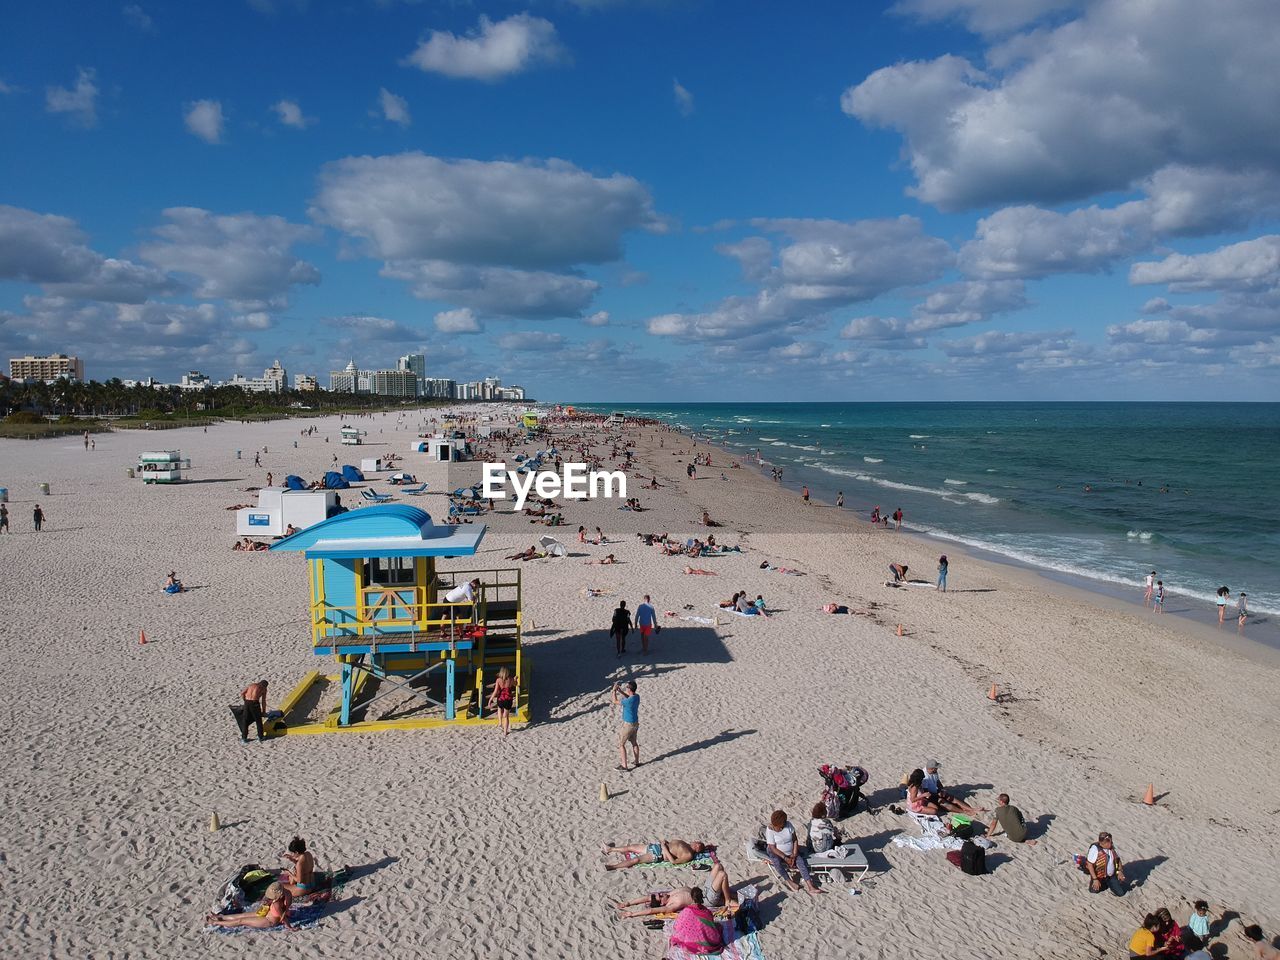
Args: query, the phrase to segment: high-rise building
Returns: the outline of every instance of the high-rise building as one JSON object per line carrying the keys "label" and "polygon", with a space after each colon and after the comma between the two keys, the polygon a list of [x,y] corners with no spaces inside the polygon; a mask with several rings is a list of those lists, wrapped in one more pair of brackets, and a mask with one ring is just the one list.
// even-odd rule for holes
{"label": "high-rise building", "polygon": [[80,358],[61,354],[37,357],[30,355],[19,358],[10,358],[10,379],[21,381],[39,381],[50,382],[60,379],[84,381],[84,368]]}
{"label": "high-rise building", "polygon": [[184,390],[202,390],[211,386],[211,382],[208,376],[198,371],[190,371],[182,376],[179,387]]}
{"label": "high-rise building", "polygon": [[298,391],[311,392],[318,390],[318,384],[317,377],[311,375],[301,374],[295,374],[294,379],[294,389]]}
{"label": "high-rise building", "polygon": [[422,390],[419,396],[435,399],[451,399],[455,396],[456,382],[450,379],[436,378],[424,378],[422,382]]}
{"label": "high-rise building", "polygon": [[420,354],[410,354],[400,357],[398,361],[398,369],[412,371],[417,379],[419,396],[424,394],[425,367],[425,355]]}
{"label": "high-rise building", "polygon": [[330,391],[342,393],[358,393],[359,378],[360,374],[353,358],[343,371],[330,371]]}
{"label": "high-rise building", "polygon": [[410,369],[372,371],[370,375],[370,384],[369,391],[375,395],[406,398],[414,398],[418,396],[418,376]]}
{"label": "high-rise building", "polygon": [[263,371],[263,380],[274,385],[273,388],[277,393],[286,390],[288,383],[287,372],[278,359],[273,362],[272,366]]}

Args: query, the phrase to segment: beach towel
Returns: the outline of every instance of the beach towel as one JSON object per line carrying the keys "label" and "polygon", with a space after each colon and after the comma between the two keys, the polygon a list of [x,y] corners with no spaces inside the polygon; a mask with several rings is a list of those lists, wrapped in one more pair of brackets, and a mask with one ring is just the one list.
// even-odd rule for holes
{"label": "beach towel", "polygon": [[[706,625],[714,625],[716,621],[712,618],[708,618],[694,615],[683,615],[678,617],[679,620]],[[673,615],[669,613],[668,615]]]}
{"label": "beach towel", "polygon": [[[233,913],[259,913],[266,903],[261,899],[272,881],[289,879],[287,872],[276,874],[251,865],[240,869],[234,877],[225,883],[214,912],[222,914]],[[326,907],[344,887],[348,876],[347,867],[333,872],[317,872],[316,876],[324,881],[322,888],[304,896],[294,898],[289,910],[289,922],[297,930],[314,928],[323,916]],[[251,934],[269,934],[288,931],[282,925],[266,929],[239,927],[224,928],[206,924],[205,931],[226,935]]]}
{"label": "beach towel", "polygon": [[712,858],[713,848],[696,855],[688,863],[676,865],[666,861],[638,864],[639,869],[659,869],[675,867],[690,867],[696,870],[709,870],[713,862]]}
{"label": "beach towel", "polygon": [[[669,944],[664,955],[668,960],[705,960],[709,957],[725,960],[764,960],[764,955],[760,947],[757,932],[754,928],[746,932],[738,931],[734,920],[720,921],[721,934],[725,945],[721,952],[713,954],[694,954],[680,947]],[[743,899],[741,913],[750,916],[754,911],[754,905]],[[663,935],[669,938],[675,921],[668,920],[664,925]]]}

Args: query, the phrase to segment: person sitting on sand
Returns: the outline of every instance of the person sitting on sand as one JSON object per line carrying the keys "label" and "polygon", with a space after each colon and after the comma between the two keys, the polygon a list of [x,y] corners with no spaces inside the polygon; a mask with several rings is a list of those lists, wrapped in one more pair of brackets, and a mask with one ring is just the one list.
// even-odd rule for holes
{"label": "person sitting on sand", "polygon": [[[615,904],[621,919],[630,919],[674,913],[693,902],[693,891],[697,888],[679,887],[669,891],[658,891],[643,898]],[[713,857],[712,868],[700,890],[703,904],[713,910],[727,906],[730,911],[736,910],[738,903],[725,869],[718,859]],[[642,909],[635,910],[626,909],[642,905]]]}
{"label": "person sitting on sand", "polygon": [[804,882],[806,889],[811,895],[823,892],[815,884],[810,873],[808,865],[800,849],[800,844],[794,827],[787,818],[786,812],[777,809],[771,814],[769,825],[764,831],[766,856],[782,881],[792,891],[800,889],[800,885],[790,879],[790,870],[796,870]]}
{"label": "person sitting on sand", "polygon": [[987,826],[984,836],[993,837],[1003,831],[1010,841],[1031,846],[1035,845],[1037,841],[1027,839],[1027,832],[1024,818],[1020,810],[1010,804],[1010,797],[1006,792],[997,796],[997,803],[993,817]]}
{"label": "person sitting on sand", "polygon": [[623,854],[624,860],[606,864],[606,870],[612,870],[630,868],[644,864],[665,863],[672,865],[680,865],[692,862],[696,857],[707,850],[707,845],[701,841],[686,841],[675,839],[649,843],[640,843],[624,845],[606,844],[601,851],[606,855]]}
{"label": "person sitting on sand", "polygon": [[1086,872],[1090,875],[1090,892],[1097,893],[1108,888],[1115,896],[1123,896],[1128,888],[1122,862],[1115,848],[1111,834],[1105,831],[1099,834],[1098,841],[1090,847],[1085,859]]}
{"label": "person sitting on sand", "polygon": [[526,561],[534,559],[539,555],[536,544],[524,550],[508,556],[504,559],[511,560],[517,560]]}
{"label": "person sitting on sand", "polygon": [[708,511],[704,509],[701,522],[704,526],[711,527],[719,527],[721,524],[711,519]]}
{"label": "person sitting on sand", "polygon": [[937,760],[930,759],[926,763],[922,786],[925,792],[932,795],[936,803],[947,812],[975,815],[986,812],[985,808],[976,808],[968,805],[943,789],[938,770],[939,764]]}
{"label": "person sitting on sand", "polygon": [[291,839],[284,857],[289,861],[288,880],[281,882],[281,886],[291,895],[302,896],[315,891],[315,859],[313,854],[307,850],[305,840],[296,836]]}
{"label": "person sitting on sand", "polygon": [[1251,945],[1250,954],[1257,960],[1280,960],[1280,951],[1267,941],[1260,926],[1256,924],[1252,924],[1245,927],[1243,931],[1245,938]]}
{"label": "person sitting on sand", "polygon": [[843,842],[842,834],[840,830],[828,816],[828,809],[825,803],[819,802],[812,808],[811,819],[808,829],[808,842],[811,849],[816,853],[820,853],[832,850]]}
{"label": "person sitting on sand", "polygon": [[595,564],[602,565],[607,565],[616,564],[617,561],[613,553],[607,555],[603,558],[584,561],[585,565],[591,565]]}
{"label": "person sitting on sand", "polygon": [[257,929],[270,929],[283,925],[286,930],[292,931],[296,929],[288,922],[288,911],[293,898],[280,882],[273,882],[267,889],[263,899],[268,905],[267,914],[248,913],[229,915],[208,914],[205,919],[210,925],[221,928],[246,927]]}
{"label": "person sitting on sand", "polygon": [[904,564],[890,563],[889,568],[893,577],[893,584],[898,584],[906,581],[908,566]]}
{"label": "person sitting on sand", "polygon": [[723,934],[711,911],[704,903],[702,889],[691,888],[691,903],[682,908],[672,924],[669,939],[670,946],[694,955],[718,954],[724,947]]}
{"label": "person sitting on sand", "polygon": [[743,591],[736,591],[730,600],[719,602],[718,606],[722,609],[737,609],[738,602],[743,595]]}
{"label": "person sitting on sand", "polygon": [[284,536],[291,536],[298,532],[298,528],[291,523],[288,524],[284,533]]}
{"label": "person sitting on sand", "polygon": [[173,594],[174,593],[184,592],[185,588],[181,581],[176,576],[176,571],[170,571],[167,577],[166,582],[163,588],[164,592]]}
{"label": "person sitting on sand", "polygon": [[1183,960],[1187,952],[1187,948],[1183,938],[1183,932],[1180,924],[1174,920],[1169,910],[1165,907],[1161,907],[1154,913],[1159,925],[1155,932],[1157,954],[1170,960]]}
{"label": "person sitting on sand", "polygon": [[1157,947],[1157,932],[1160,926],[1160,921],[1156,914],[1146,914],[1142,925],[1132,936],[1128,944],[1128,950],[1130,958],[1143,958],[1163,955],[1163,951]]}
{"label": "person sitting on sand", "polygon": [[946,811],[937,803],[935,796],[927,791],[923,786],[924,774],[922,769],[916,768],[909,776],[907,784],[907,806],[910,812],[921,815],[940,816]]}

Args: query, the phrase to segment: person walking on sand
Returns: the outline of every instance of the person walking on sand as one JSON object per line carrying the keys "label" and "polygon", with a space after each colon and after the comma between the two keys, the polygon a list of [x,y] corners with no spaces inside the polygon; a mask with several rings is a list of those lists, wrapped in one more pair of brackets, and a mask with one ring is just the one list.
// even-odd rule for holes
{"label": "person walking on sand", "polygon": [[617,682],[613,684],[611,693],[613,705],[620,709],[621,725],[619,729],[618,744],[621,760],[618,770],[627,771],[627,745],[631,745],[633,757],[633,767],[640,766],[638,740],[638,732],[640,699],[635,681],[631,680],[624,685]]}
{"label": "person walking on sand", "polygon": [[1247,600],[1247,593],[1240,592],[1237,603],[1237,611],[1238,630],[1242,631],[1246,623],[1248,615]]}
{"label": "person walking on sand", "polygon": [[266,486],[269,488],[273,486],[273,474],[269,471],[266,476]]}
{"label": "person walking on sand", "polygon": [[899,506],[891,516],[895,523],[895,529],[900,532],[904,515],[902,510]]}
{"label": "person walking on sand", "polygon": [[254,466],[261,466],[260,453],[255,450],[255,455]]}
{"label": "person walking on sand", "polygon": [[1156,585],[1152,608],[1153,612],[1160,613],[1164,613],[1165,592],[1162,580],[1157,580]]}
{"label": "person walking on sand", "polygon": [[497,711],[501,733],[504,737],[509,734],[510,716],[514,706],[516,691],[516,684],[508,668],[504,666],[499,669],[488,704],[489,708]]}
{"label": "person walking on sand", "polygon": [[1220,627],[1224,624],[1226,606],[1230,596],[1230,588],[1224,585],[1217,590],[1216,595],[1216,603],[1218,615],[1218,623]]}
{"label": "person walking on sand", "polygon": [[844,496],[842,491],[838,491],[836,502],[836,508],[843,508],[844,504]]}
{"label": "person walking on sand", "polygon": [[0,502],[0,532],[10,533],[9,512],[6,504]]}
{"label": "person walking on sand", "polygon": [[39,533],[42,529],[42,526],[45,519],[45,515],[39,503],[34,506],[33,513],[33,518],[34,530]]}
{"label": "person walking on sand", "polygon": [[1154,569],[1145,579],[1144,606],[1151,606],[1153,599],[1155,581],[1158,574]]}
{"label": "person walking on sand", "polygon": [[650,635],[654,633],[657,627],[656,612],[652,605],[650,596],[645,594],[642,602],[637,608],[635,615],[634,622],[640,633],[641,637],[643,655],[648,655]]}
{"label": "person walking on sand", "polygon": [[802,487],[802,498],[804,503],[807,504],[810,502],[810,496],[809,489],[806,485]]}
{"label": "person walking on sand", "polygon": [[947,555],[940,555],[938,562],[938,574],[937,589],[941,592],[946,592],[947,588],[947,578],[949,566]]}
{"label": "person walking on sand", "polygon": [[621,657],[626,651],[626,638],[632,627],[632,619],[630,611],[626,608],[626,600],[621,600],[618,607],[613,613],[609,635],[615,638],[617,655]]}
{"label": "person walking on sand", "polygon": [[248,727],[251,722],[256,724],[258,742],[265,741],[263,719],[267,711],[266,702],[268,681],[262,679],[249,684],[241,693],[242,709],[237,718],[243,743],[248,743]]}

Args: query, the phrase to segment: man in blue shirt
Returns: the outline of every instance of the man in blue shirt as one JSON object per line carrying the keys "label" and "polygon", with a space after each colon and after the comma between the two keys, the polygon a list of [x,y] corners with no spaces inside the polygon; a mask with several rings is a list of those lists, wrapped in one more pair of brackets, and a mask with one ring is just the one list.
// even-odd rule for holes
{"label": "man in blue shirt", "polygon": [[632,747],[634,766],[639,767],[638,727],[640,699],[635,681],[631,679],[624,686],[616,682],[612,686],[612,698],[614,705],[620,707],[622,724],[620,728],[618,743],[621,760],[620,770],[627,770],[627,746],[629,742]]}
{"label": "man in blue shirt", "polygon": [[634,621],[641,635],[642,645],[642,653],[647,655],[650,635],[654,632],[657,623],[655,610],[651,604],[650,595],[644,595],[643,601],[636,610]]}

